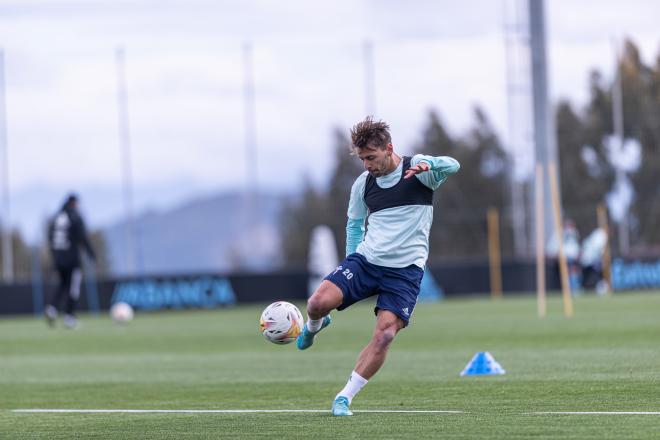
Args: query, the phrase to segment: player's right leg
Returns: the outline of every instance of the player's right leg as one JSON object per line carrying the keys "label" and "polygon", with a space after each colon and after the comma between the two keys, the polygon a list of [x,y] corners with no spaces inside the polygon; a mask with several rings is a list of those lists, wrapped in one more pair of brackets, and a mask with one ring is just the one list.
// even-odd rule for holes
{"label": "player's right leg", "polygon": [[80,268],[76,267],[70,267],[66,268],[64,281],[66,285],[66,298],[64,312],[63,323],[66,328],[73,329],[78,328],[78,322],[75,313],[76,306],[80,295],[80,291],[82,276],[82,272]]}
{"label": "player's right leg", "polygon": [[332,414],[335,416],[351,416],[350,405],[355,396],[367,383],[376,373],[380,369],[384,362],[391,344],[399,330],[405,326],[405,322],[396,315],[388,310],[378,310],[375,332],[369,344],[363,350],[359,356],[356,365],[345,386],[336,396],[332,406]]}
{"label": "player's right leg", "polygon": [[310,347],[313,343],[316,334],[331,323],[331,319],[329,315],[330,311],[341,305],[343,300],[343,293],[334,283],[324,280],[319,287],[309,299],[307,305],[308,320],[296,341],[298,349],[304,350]]}

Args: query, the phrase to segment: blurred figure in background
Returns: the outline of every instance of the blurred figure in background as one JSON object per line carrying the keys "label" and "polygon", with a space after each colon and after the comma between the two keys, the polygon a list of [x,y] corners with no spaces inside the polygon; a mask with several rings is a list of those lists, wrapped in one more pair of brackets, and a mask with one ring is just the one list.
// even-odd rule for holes
{"label": "blurred figure in background", "polygon": [[96,257],[87,235],[84,223],[78,209],[78,197],[74,194],[70,194],[61,208],[55,215],[49,225],[48,235],[49,247],[53,260],[54,267],[58,275],[59,281],[57,289],[51,294],[46,306],[45,313],[48,324],[53,326],[58,314],[58,309],[64,298],[65,300],[63,324],[68,328],[75,328],[77,324],[75,312],[79,297],[82,278],[81,259],[80,247],[83,247],[90,258],[95,261]]}
{"label": "blurred figure in background", "polygon": [[[564,222],[562,233],[562,245],[568,268],[569,276],[569,281],[572,293],[576,294],[581,291],[582,279],[580,260],[580,236],[573,220],[567,218]],[[552,258],[557,260],[557,274],[559,274],[559,261],[558,257],[559,249],[559,245],[555,234],[554,233],[548,244],[546,253],[548,257]]]}
{"label": "blurred figure in background", "polygon": [[580,237],[574,221],[571,219],[566,219],[564,223],[563,234],[563,247],[566,258],[569,274],[569,281],[572,293],[579,293],[581,289],[581,277],[580,254]]}
{"label": "blurred figure in background", "polygon": [[326,274],[332,271],[337,265],[339,260],[337,254],[335,237],[331,228],[327,225],[318,225],[312,230],[309,249],[308,264],[309,281],[308,284],[308,298],[316,291],[318,286],[323,280]]}
{"label": "blurred figure in background", "polygon": [[603,295],[608,292],[609,288],[608,282],[603,277],[603,257],[605,249],[607,245],[608,239],[607,233],[604,228],[598,227],[587,236],[582,245],[582,253],[580,258],[580,262],[582,266],[582,274],[583,282],[582,284],[585,289],[595,289],[599,295]]}

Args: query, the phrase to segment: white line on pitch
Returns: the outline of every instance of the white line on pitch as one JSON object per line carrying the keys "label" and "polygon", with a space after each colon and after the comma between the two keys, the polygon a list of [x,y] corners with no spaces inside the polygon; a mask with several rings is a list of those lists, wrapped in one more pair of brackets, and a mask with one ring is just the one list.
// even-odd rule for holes
{"label": "white line on pitch", "polygon": [[433,413],[454,414],[461,414],[465,411],[451,410],[353,410],[353,412],[358,413]]}
{"label": "white line on pitch", "polygon": [[[15,409],[11,412],[18,413],[91,413],[102,414],[125,413],[141,414],[158,413],[204,414],[230,414],[253,413],[328,413],[331,411],[324,409],[282,409],[278,410],[258,409],[237,409],[215,410],[205,410],[183,409],[178,410],[158,409]],[[660,415],[660,411],[543,411],[539,412],[526,412],[520,414],[535,415]],[[452,410],[354,410],[355,413],[415,413],[438,414],[464,414],[464,411]]]}
{"label": "white line on pitch", "polygon": [[546,415],[660,415],[660,412],[656,411],[549,411],[545,412],[535,412],[527,413],[525,414]]}
{"label": "white line on pitch", "polygon": [[[184,409],[180,410],[136,409],[15,409],[11,412],[20,413],[97,413],[101,414],[122,413],[133,413],[137,414],[150,413],[216,413],[220,414],[227,413],[330,413],[330,410],[311,409],[307,410],[299,409],[286,409],[278,410],[240,409],[218,410],[200,410]],[[354,413],[424,413],[457,414],[463,413],[463,411],[443,410],[355,410]]]}

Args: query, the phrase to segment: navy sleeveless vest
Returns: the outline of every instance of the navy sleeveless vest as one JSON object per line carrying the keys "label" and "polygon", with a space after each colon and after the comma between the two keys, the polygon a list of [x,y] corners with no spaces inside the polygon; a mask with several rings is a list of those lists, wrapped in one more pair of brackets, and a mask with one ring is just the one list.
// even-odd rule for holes
{"label": "navy sleeveless vest", "polygon": [[364,199],[370,214],[384,209],[409,205],[432,205],[434,191],[422,183],[414,176],[408,179],[404,179],[405,171],[410,167],[411,157],[402,157],[403,165],[400,181],[390,188],[382,188],[377,185],[376,178],[368,174],[365,182]]}

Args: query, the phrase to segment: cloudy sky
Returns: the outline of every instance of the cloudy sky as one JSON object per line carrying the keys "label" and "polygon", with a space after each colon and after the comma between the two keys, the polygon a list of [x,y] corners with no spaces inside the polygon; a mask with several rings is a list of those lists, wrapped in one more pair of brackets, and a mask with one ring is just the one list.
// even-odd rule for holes
{"label": "cloudy sky", "polygon": [[[347,129],[374,107],[376,116],[391,123],[395,146],[408,154],[417,143],[429,109],[436,109],[455,135],[470,127],[472,106],[481,104],[504,139],[507,135],[506,59],[504,24],[512,21],[515,0],[423,0],[415,1],[337,0],[332,2],[243,0],[132,1],[124,0],[0,0],[0,42],[5,58],[7,131],[12,222],[32,236],[41,217],[57,207],[69,188],[82,193],[86,213],[92,226],[100,226],[122,216],[115,52],[119,46],[125,48],[135,197],[138,210],[171,205],[196,194],[242,188],[254,177],[261,188],[289,190],[299,184],[304,173],[321,184],[332,165],[332,129]],[[660,1],[550,0],[546,1],[551,96],[567,98],[580,105],[586,100],[588,71],[595,67],[610,76],[613,66],[613,41],[627,35],[635,41],[648,63],[660,52],[657,18],[660,14]],[[243,95],[244,79],[243,46],[248,40],[252,44],[256,94],[257,158],[247,175]],[[366,40],[374,42],[375,98],[371,105],[366,102],[363,47]]]}

